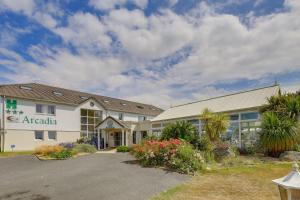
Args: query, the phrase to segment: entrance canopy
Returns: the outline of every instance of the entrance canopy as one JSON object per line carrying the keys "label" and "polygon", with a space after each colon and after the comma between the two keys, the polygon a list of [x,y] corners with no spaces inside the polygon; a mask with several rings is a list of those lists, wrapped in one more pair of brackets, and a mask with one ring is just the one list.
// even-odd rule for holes
{"label": "entrance canopy", "polygon": [[100,123],[96,126],[96,129],[101,129],[99,130],[104,129],[129,129],[131,128],[127,126],[129,125],[127,125],[122,121],[116,119],[110,116],[109,116],[106,118]]}

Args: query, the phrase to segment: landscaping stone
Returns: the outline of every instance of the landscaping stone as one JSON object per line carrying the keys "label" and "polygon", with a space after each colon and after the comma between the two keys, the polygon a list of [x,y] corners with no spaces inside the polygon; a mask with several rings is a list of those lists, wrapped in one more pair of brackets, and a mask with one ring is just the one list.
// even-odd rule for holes
{"label": "landscaping stone", "polygon": [[287,152],[282,153],[279,158],[281,161],[300,161],[300,152],[294,151],[285,151]]}

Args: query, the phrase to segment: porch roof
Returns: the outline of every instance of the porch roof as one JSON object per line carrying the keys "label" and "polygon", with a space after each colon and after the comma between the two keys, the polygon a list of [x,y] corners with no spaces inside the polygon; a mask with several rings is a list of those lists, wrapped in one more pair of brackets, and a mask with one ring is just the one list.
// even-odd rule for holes
{"label": "porch roof", "polygon": [[97,128],[109,120],[109,119],[114,121],[115,122],[120,126],[123,128],[128,129],[130,129],[130,124],[125,121],[115,119],[115,118],[111,116],[107,116],[109,117],[106,117],[103,121],[96,125],[96,129]]}

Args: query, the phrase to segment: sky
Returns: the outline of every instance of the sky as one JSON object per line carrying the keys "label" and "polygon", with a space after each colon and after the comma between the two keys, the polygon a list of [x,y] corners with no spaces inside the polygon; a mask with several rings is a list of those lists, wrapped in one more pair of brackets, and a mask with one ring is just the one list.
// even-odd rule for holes
{"label": "sky", "polygon": [[35,82],[100,94],[107,96],[147,103],[165,108],[179,104],[249,89],[273,85],[276,80],[286,92],[300,90],[300,0],[84,0],[0,0],[0,84]]}

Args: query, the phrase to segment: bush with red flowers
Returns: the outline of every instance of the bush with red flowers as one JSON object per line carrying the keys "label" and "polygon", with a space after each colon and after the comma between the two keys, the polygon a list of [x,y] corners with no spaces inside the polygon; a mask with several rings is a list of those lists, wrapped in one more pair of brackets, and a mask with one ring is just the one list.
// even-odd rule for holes
{"label": "bush with red flowers", "polygon": [[200,153],[193,149],[191,145],[187,143],[177,139],[172,139],[168,140],[164,140],[160,141],[156,140],[152,140],[144,141],[142,144],[134,146],[132,150],[132,154],[140,161],[141,165],[146,166],[161,166],[171,168],[183,173],[191,173],[201,169],[203,161]]}

